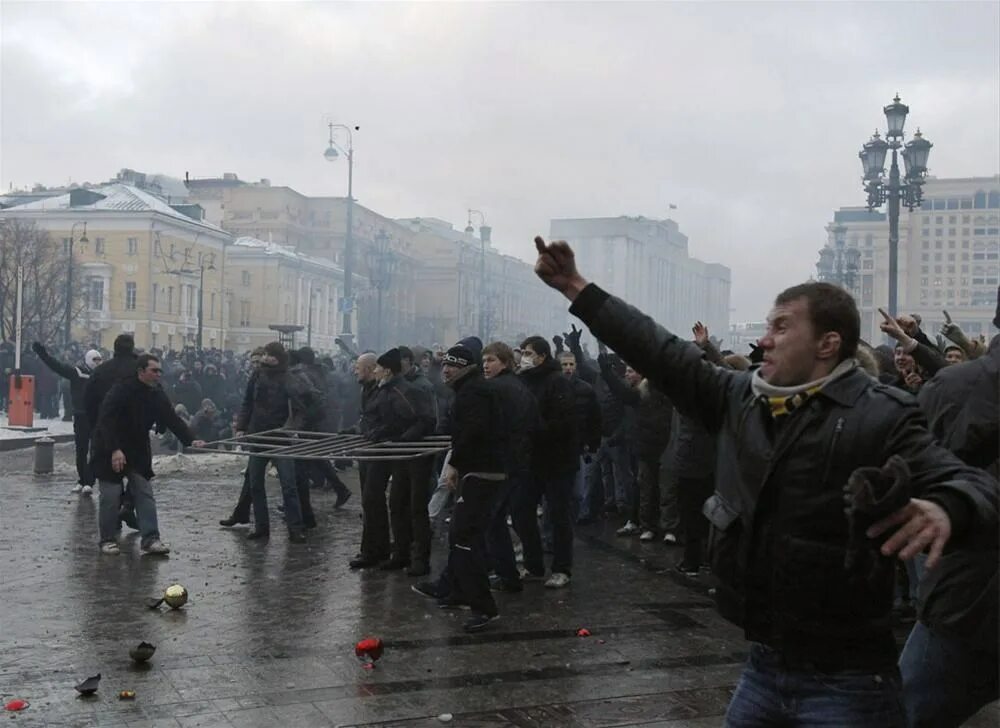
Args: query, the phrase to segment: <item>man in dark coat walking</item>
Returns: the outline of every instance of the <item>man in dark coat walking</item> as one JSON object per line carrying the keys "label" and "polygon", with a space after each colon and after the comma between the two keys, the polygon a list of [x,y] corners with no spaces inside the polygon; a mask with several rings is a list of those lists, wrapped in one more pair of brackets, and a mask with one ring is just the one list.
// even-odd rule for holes
{"label": "man in dark coat walking", "polygon": [[126,475],[129,479],[141,537],[142,554],[168,554],[170,549],[160,539],[155,500],[150,480],[154,477],[149,432],[155,427],[168,429],[185,445],[203,446],[203,441],[195,440],[187,425],[177,416],[169,399],[159,384],[162,371],[160,359],[146,353],[137,359],[135,373],[132,378],[114,385],[101,405],[93,445],[93,468],[100,485],[100,506],[99,521],[101,552],[114,556],[120,552],[117,537],[120,529],[121,481]]}

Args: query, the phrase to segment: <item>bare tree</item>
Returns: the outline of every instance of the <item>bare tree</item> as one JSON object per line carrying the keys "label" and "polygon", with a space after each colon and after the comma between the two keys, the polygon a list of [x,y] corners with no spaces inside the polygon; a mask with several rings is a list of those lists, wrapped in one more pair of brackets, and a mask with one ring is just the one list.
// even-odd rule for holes
{"label": "bare tree", "polygon": [[35,340],[48,343],[60,340],[65,321],[68,270],[73,264],[75,284],[71,309],[74,320],[83,310],[87,299],[79,274],[79,266],[70,260],[61,243],[54,242],[47,232],[40,229],[32,222],[11,218],[0,221],[0,339],[13,338],[16,318],[16,294],[18,266],[24,266],[22,326],[24,341],[29,342]]}

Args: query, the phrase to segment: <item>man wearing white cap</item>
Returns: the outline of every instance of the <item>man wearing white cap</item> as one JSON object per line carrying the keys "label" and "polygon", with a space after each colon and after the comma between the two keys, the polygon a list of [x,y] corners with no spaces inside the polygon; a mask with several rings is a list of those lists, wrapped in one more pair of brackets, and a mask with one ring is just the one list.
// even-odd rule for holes
{"label": "man wearing white cap", "polygon": [[99,351],[92,349],[85,354],[83,361],[74,366],[59,361],[52,357],[40,342],[34,342],[32,348],[44,364],[57,374],[69,380],[73,407],[73,420],[78,483],[73,487],[72,492],[90,496],[95,480],[88,461],[91,428],[86,414],[84,392],[93,370],[102,363],[103,359]]}

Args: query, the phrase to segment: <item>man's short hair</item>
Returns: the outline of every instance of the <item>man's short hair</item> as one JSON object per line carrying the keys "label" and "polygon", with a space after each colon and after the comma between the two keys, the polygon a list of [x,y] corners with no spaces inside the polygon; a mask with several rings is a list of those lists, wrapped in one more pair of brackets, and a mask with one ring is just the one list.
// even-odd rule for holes
{"label": "man's short hair", "polygon": [[522,351],[529,346],[536,354],[542,355],[546,358],[551,358],[551,348],[548,342],[545,338],[536,335],[528,337],[521,343],[521,347]]}
{"label": "man's short hair", "polygon": [[143,353],[137,359],[137,371],[147,369],[150,362],[153,361],[160,363],[159,357],[149,353]]}
{"label": "man's short hair", "polygon": [[564,351],[559,354],[559,360],[568,360],[572,359],[575,363],[576,358],[574,353],[570,351]]}
{"label": "man's short hair", "polygon": [[483,357],[491,355],[497,358],[505,368],[512,368],[515,364],[513,350],[506,344],[500,341],[496,341],[488,344],[483,350]]}
{"label": "man's short hair", "polygon": [[817,337],[828,332],[837,332],[841,339],[839,362],[855,356],[860,338],[860,317],[854,298],[845,290],[839,286],[824,282],[807,282],[789,288],[780,293],[775,300],[775,305],[787,304],[802,298],[806,300],[810,321]]}
{"label": "man's short hair", "polygon": [[413,352],[409,347],[403,346],[397,347],[401,359],[409,360],[412,364],[414,361],[414,356]]}

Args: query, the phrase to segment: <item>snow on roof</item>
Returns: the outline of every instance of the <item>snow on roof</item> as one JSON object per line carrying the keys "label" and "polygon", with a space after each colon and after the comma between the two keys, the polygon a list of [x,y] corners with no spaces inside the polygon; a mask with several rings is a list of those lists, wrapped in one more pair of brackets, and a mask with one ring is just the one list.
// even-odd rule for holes
{"label": "snow on roof", "polygon": [[69,210],[84,212],[153,212],[190,223],[200,225],[223,234],[228,234],[223,229],[204,221],[195,220],[179,212],[157,196],[133,186],[119,183],[115,183],[87,190],[104,197],[91,203],[70,206],[72,191],[6,209],[18,212],[51,212]]}
{"label": "snow on roof", "polygon": [[241,248],[250,251],[257,251],[266,255],[282,257],[291,260],[298,261],[336,271],[342,271],[341,267],[330,260],[299,253],[291,247],[276,243],[263,241],[249,236],[236,238],[229,251],[237,254]]}

